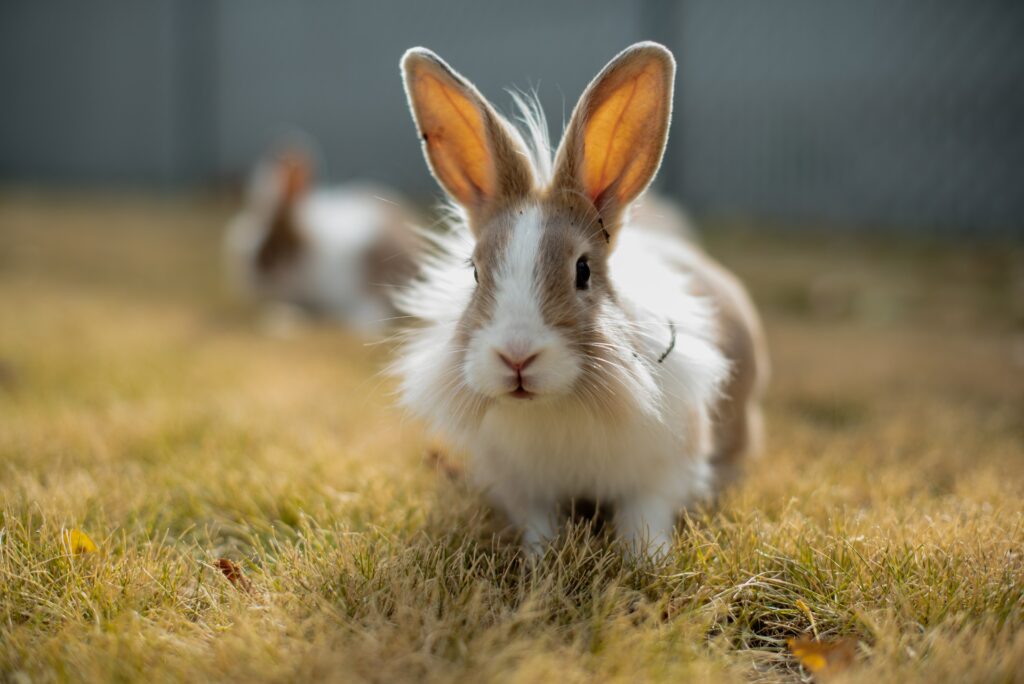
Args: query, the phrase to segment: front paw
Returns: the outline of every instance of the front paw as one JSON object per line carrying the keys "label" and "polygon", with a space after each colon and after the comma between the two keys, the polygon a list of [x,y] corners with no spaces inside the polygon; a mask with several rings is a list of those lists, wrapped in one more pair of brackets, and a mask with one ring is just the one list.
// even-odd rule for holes
{"label": "front paw", "polygon": [[627,553],[638,559],[661,560],[667,557],[672,549],[674,533],[674,508],[669,504],[657,499],[641,499],[620,504],[615,520],[617,537]]}
{"label": "front paw", "polygon": [[526,524],[523,529],[521,543],[524,555],[531,560],[535,561],[540,559],[555,535],[554,525],[550,522],[547,516],[539,516]]}
{"label": "front paw", "polygon": [[660,534],[647,537],[632,538],[620,540],[626,554],[635,561],[645,560],[655,562],[660,562],[667,559],[670,555],[673,547],[673,541],[671,536],[667,534]]}

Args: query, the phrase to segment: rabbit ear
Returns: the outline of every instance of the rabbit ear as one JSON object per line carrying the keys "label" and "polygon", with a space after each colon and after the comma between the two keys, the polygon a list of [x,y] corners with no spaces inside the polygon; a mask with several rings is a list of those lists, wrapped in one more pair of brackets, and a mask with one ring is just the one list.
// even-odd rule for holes
{"label": "rabbit ear", "polygon": [[272,175],[268,177],[273,186],[267,219],[267,228],[255,256],[257,266],[265,273],[271,272],[295,257],[302,248],[304,239],[297,222],[296,207],[308,192],[311,185],[312,163],[308,154],[300,148],[288,147],[279,152],[269,163],[269,171]]}
{"label": "rabbit ear", "polygon": [[312,165],[308,156],[300,150],[293,148],[286,150],[277,157],[276,164],[282,189],[281,197],[283,202],[287,204],[292,204],[305,195],[310,186],[312,173]]}
{"label": "rabbit ear", "polygon": [[424,48],[413,48],[404,55],[401,63],[406,92],[429,166],[441,186],[470,213],[471,225],[502,204],[525,196],[533,189],[533,176],[523,144],[513,130],[492,108],[474,86],[457,73],[435,54]]}
{"label": "rabbit ear", "polygon": [[589,85],[575,108],[556,158],[555,187],[585,193],[601,214],[614,219],[647,187],[659,167],[666,143],[671,111],[675,62],[670,52],[658,43],[644,42],[629,47],[613,59]]}

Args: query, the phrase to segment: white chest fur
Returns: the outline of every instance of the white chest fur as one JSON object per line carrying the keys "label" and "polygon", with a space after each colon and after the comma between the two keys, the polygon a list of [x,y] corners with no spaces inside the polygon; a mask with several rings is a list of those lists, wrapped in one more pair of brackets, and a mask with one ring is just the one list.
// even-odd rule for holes
{"label": "white chest fur", "polygon": [[474,479],[485,491],[515,489],[520,497],[540,503],[555,504],[575,497],[612,501],[644,493],[657,493],[682,505],[707,494],[708,472],[700,447],[701,435],[686,434],[686,427],[681,420],[674,430],[667,424],[634,415],[613,425],[577,407],[562,407],[542,401],[532,405],[499,406],[488,412],[470,444]]}

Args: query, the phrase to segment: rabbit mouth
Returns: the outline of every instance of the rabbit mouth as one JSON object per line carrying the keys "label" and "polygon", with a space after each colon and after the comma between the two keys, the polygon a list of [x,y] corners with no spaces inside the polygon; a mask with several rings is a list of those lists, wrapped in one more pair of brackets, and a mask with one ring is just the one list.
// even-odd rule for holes
{"label": "rabbit mouth", "polygon": [[509,392],[509,395],[517,399],[529,399],[533,397],[534,393],[526,389],[525,389],[520,378],[520,381],[515,389]]}

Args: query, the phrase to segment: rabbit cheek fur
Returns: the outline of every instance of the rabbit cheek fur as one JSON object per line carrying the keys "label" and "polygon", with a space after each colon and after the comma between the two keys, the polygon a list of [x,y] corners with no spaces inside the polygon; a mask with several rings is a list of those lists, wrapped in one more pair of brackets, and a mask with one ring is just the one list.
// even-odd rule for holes
{"label": "rabbit cheek fur", "polygon": [[[406,88],[431,170],[460,207],[462,219],[437,259],[422,269],[423,277],[397,304],[427,324],[411,332],[393,369],[400,379],[401,402],[470,454],[472,478],[522,531],[525,548],[535,552],[556,533],[558,512],[569,498],[592,498],[612,505],[617,535],[634,551],[666,551],[678,511],[712,494],[712,415],[731,367],[719,344],[716,311],[709,298],[698,296],[685,268],[696,251],[677,236],[628,225],[629,207],[657,171],[667,132],[674,64],[666,49],[643,43],[620,54],[591,84],[574,113],[552,169],[535,142],[532,152],[467,81],[427,50],[411,50],[403,61]],[[466,241],[472,233],[471,267],[465,264]],[[621,107],[612,118],[625,123],[609,126],[608,107]]]}

